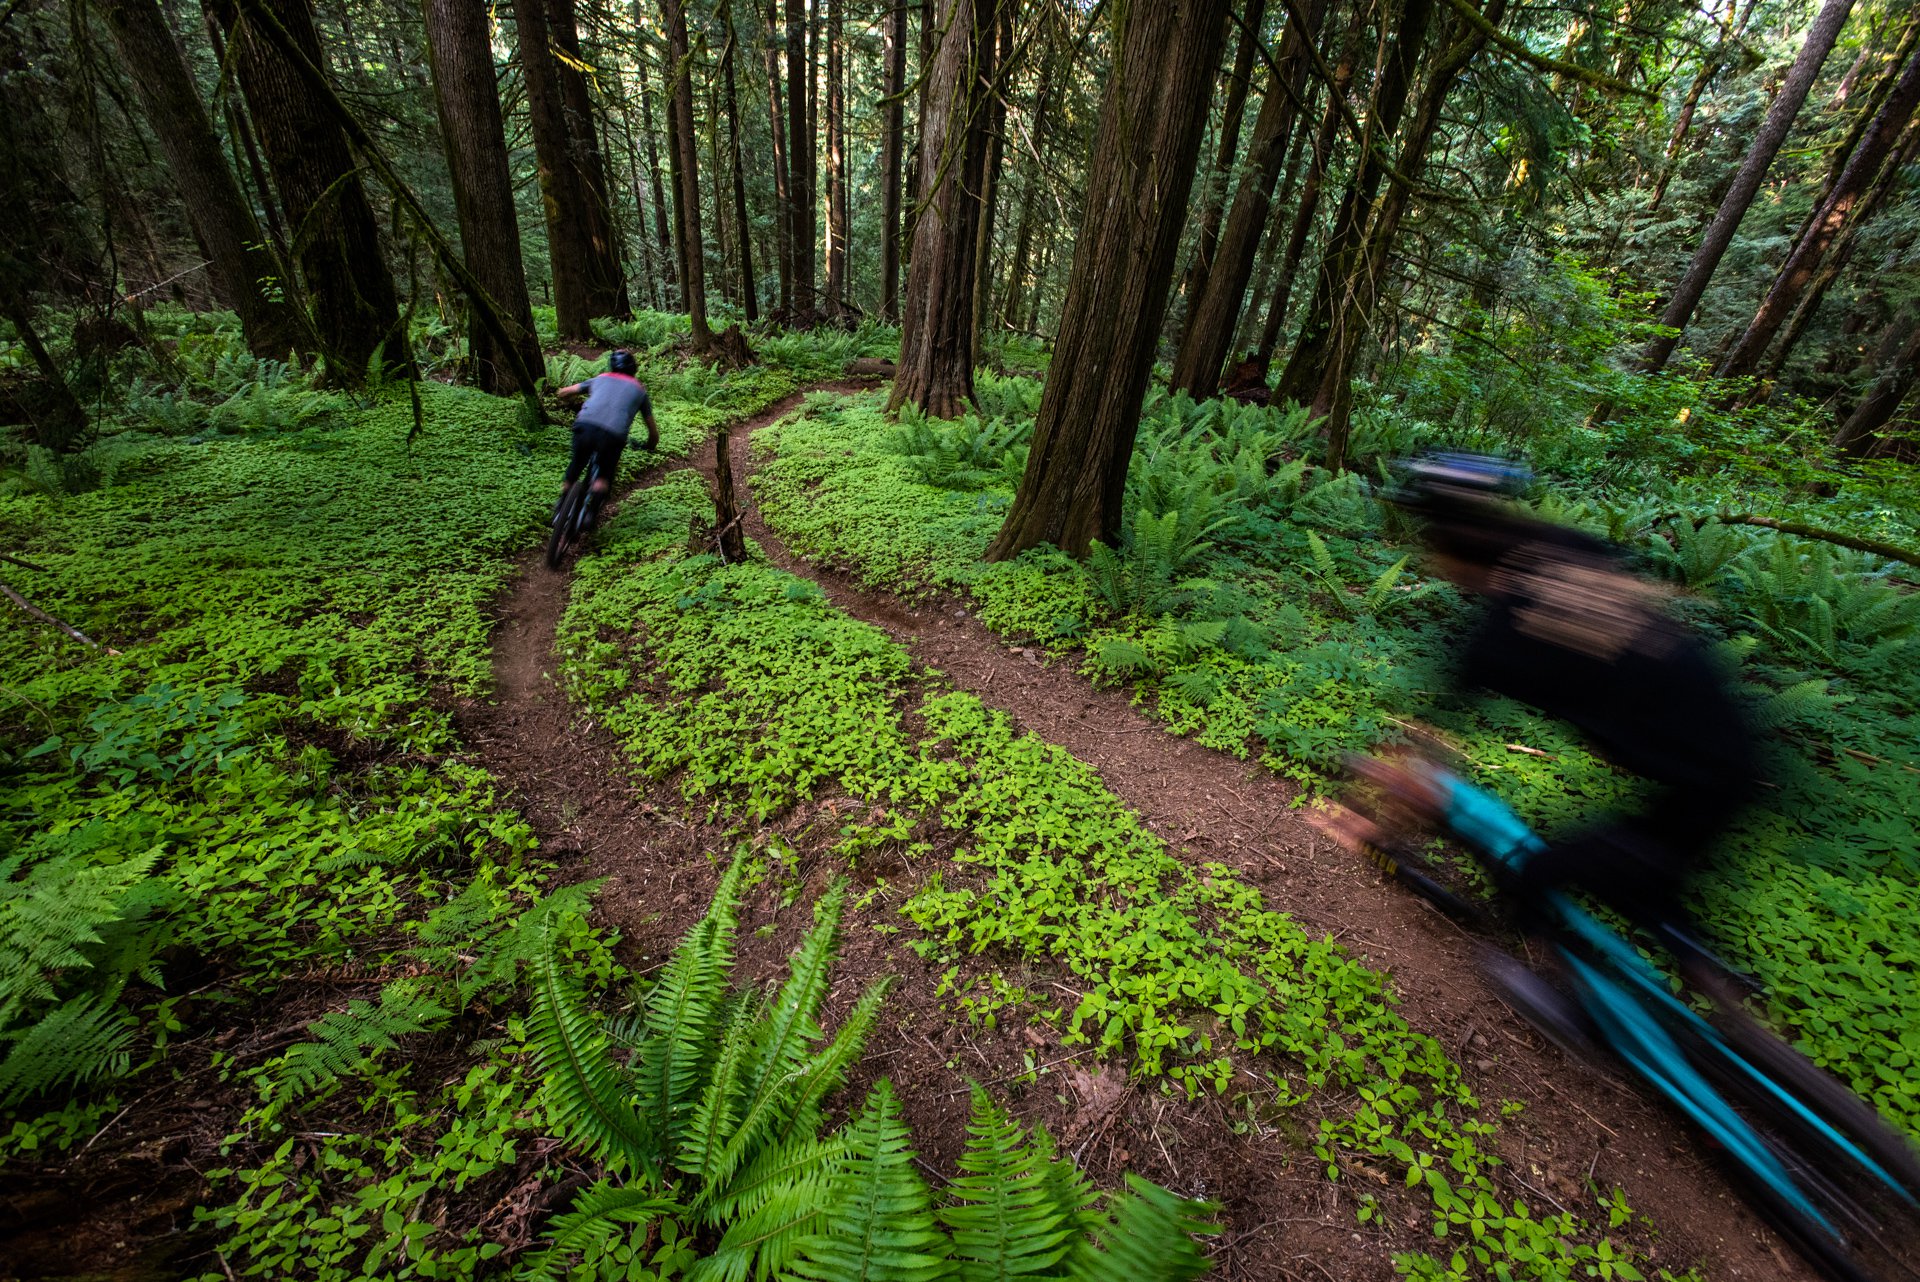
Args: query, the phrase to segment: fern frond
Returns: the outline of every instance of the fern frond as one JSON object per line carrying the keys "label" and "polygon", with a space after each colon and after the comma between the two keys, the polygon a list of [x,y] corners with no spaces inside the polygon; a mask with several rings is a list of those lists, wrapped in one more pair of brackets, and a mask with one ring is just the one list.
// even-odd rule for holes
{"label": "fern frond", "polygon": [[11,1043],[0,1063],[0,1108],[10,1108],[31,1097],[63,1083],[81,1083],[125,1073],[129,1060],[127,1048],[133,1034],[134,1020],[116,1006],[117,990],[70,999],[49,1011]]}
{"label": "fern frond", "polygon": [[833,1193],[823,1165],[820,1174],[784,1182],[776,1187],[753,1210],[729,1221],[727,1229],[711,1254],[696,1263],[688,1272],[688,1282],[742,1282],[750,1274],[760,1280],[784,1271],[791,1263],[801,1242],[818,1230],[824,1209]]}
{"label": "fern frond", "polygon": [[307,1027],[313,1039],[293,1045],[281,1058],[270,1093],[277,1104],[312,1092],[354,1071],[383,1052],[397,1047],[400,1038],[439,1028],[451,1014],[419,980],[399,980],[382,988],[377,1005],[360,999],[350,1000],[346,1010],[325,1015]]}
{"label": "fern frond", "polygon": [[886,976],[875,982],[861,995],[828,1046],[809,1060],[795,1075],[784,1111],[769,1135],[770,1142],[783,1145],[800,1136],[816,1133],[822,1124],[821,1102],[844,1083],[847,1073],[861,1055],[877,1019],[882,1000],[891,987],[894,977]]}
{"label": "fern frond", "polygon": [[550,949],[536,976],[535,998],[530,1020],[531,1046],[545,1075],[547,1101],[557,1126],[613,1170],[653,1171],[657,1168],[659,1148],[654,1133],[630,1103],[632,1082],[610,1059],[608,1041]]}
{"label": "fern frond", "polygon": [[1083,1231],[1077,1215],[1069,1214],[1053,1198],[1046,1180],[1053,1158],[1043,1130],[1040,1144],[1030,1145],[1023,1130],[995,1105],[984,1089],[975,1083],[966,1149],[958,1162],[962,1174],[947,1187],[955,1203],[939,1211],[939,1217],[952,1232],[960,1282],[991,1282],[1048,1274],[1068,1250],[1072,1239]]}
{"label": "fern frond", "polygon": [[1194,1234],[1215,1234],[1220,1228],[1208,1219],[1215,1207],[1184,1199],[1130,1172],[1126,1177],[1128,1190],[1110,1199],[1107,1216],[1092,1234],[1097,1245],[1081,1245],[1067,1257],[1067,1276],[1077,1282],[1181,1282],[1207,1272],[1210,1265],[1194,1240]]}
{"label": "fern frond", "polygon": [[676,1154],[676,1165],[682,1172],[707,1184],[728,1179],[732,1170],[721,1170],[722,1160],[736,1134],[743,1092],[742,1080],[750,1064],[757,1035],[763,1025],[766,1005],[759,993],[747,992],[734,1001],[713,1061],[713,1069],[688,1122],[685,1137]]}
{"label": "fern frond", "polygon": [[725,1012],[726,988],[732,966],[742,862],[737,855],[721,880],[707,914],[687,934],[643,1004],[648,1034],[640,1050],[638,1080],[643,1107],[659,1122],[665,1152],[676,1152],[685,1135],[686,1123],[699,1096]]}
{"label": "fern frond", "polygon": [[514,1275],[546,1282],[568,1276],[575,1256],[592,1260],[603,1255],[617,1240],[629,1237],[658,1219],[683,1213],[676,1202],[646,1186],[620,1186],[603,1179],[577,1195],[571,1208],[554,1219],[548,1232],[549,1246],[521,1261]]}
{"label": "fern frond", "polygon": [[798,1241],[790,1271],[796,1276],[818,1282],[930,1282],[947,1274],[950,1243],[933,1218],[931,1192],[914,1167],[909,1134],[888,1081],[881,1079],[846,1132],[847,1152],[834,1176],[821,1230]]}
{"label": "fern frond", "polygon": [[1376,614],[1388,603],[1409,559],[1403,556],[1379,576],[1370,587],[1364,597],[1364,610],[1369,614]]}

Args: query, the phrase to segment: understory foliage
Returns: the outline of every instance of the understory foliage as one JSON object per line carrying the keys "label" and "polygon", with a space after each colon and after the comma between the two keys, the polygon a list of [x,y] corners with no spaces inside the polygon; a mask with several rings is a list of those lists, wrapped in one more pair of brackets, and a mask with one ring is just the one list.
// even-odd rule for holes
{"label": "understory foliage", "polygon": [[[798,552],[899,590],[965,591],[987,624],[1011,638],[1078,654],[1093,677],[1127,684],[1175,730],[1224,751],[1250,756],[1303,785],[1303,800],[1328,787],[1343,755],[1395,740],[1414,719],[1452,735],[1483,779],[1548,834],[1632,800],[1633,788],[1564,728],[1510,702],[1441,697],[1469,607],[1448,584],[1423,580],[1410,560],[1401,518],[1373,498],[1383,458],[1436,443],[1532,452],[1556,466],[1535,495],[1541,513],[1620,541],[1680,590],[1674,608],[1717,640],[1768,740],[1773,791],[1731,837],[1724,861],[1696,888],[1696,908],[1721,947],[1767,986],[1766,1008],[1813,1055],[1910,1131],[1920,1134],[1920,1035],[1901,1014],[1920,998],[1920,963],[1910,945],[1920,818],[1920,598],[1910,566],[1730,519],[1753,513],[1920,547],[1920,512],[1880,465],[1851,470],[1778,443],[1791,424],[1776,410],[1722,412],[1692,383],[1685,435],[1628,430],[1658,412],[1673,414],[1674,379],[1622,380],[1623,420],[1600,430],[1518,419],[1443,428],[1382,399],[1357,418],[1354,451],[1366,468],[1334,477],[1314,464],[1316,446],[1299,412],[1177,397],[1151,399],[1131,468],[1121,542],[1078,565],[1043,549],[1004,566],[979,562],[1012,492],[990,477],[968,489],[927,483],[917,441],[873,427],[877,406],[820,404],[783,427],[757,487],[772,525]],[[945,441],[998,439],[1006,424],[969,417],[945,428]]]}
{"label": "understory foliage", "polygon": [[[1510,1188],[1488,1139],[1496,1127],[1437,1041],[1407,1025],[1384,978],[1270,906],[1233,868],[1192,862],[1164,846],[1071,754],[1015,729],[972,696],[913,681],[904,649],[834,608],[813,585],[753,561],[729,565],[684,549],[689,517],[708,509],[698,478],[673,475],[624,503],[598,554],[581,562],[559,640],[568,688],[650,776],[675,778],[684,794],[722,814],[768,819],[806,799],[841,793],[838,849],[917,930],[912,947],[948,969],[944,989],[981,1020],[1022,1019],[1059,1025],[1063,1040],[1187,1094],[1246,1091],[1244,1070],[1259,1074],[1251,1105],[1309,1137],[1300,1155],[1337,1180],[1384,1162],[1403,1172],[1413,1205],[1382,1221],[1371,1196],[1356,1198],[1360,1223],[1380,1230],[1422,1215],[1452,1248],[1439,1259],[1412,1253],[1403,1267],[1467,1275],[1499,1263],[1518,1276],[1550,1278],[1601,1260],[1635,1271],[1629,1244],[1574,1212],[1548,1214]],[[998,968],[1057,967],[1078,997],[1052,1010],[1017,983],[958,979],[969,957]],[[857,420],[862,410],[816,403],[815,416]],[[920,513],[931,522],[951,511],[945,497]],[[901,866],[913,870],[903,887],[890,885]]]}
{"label": "understory foliage", "polygon": [[[567,445],[562,428],[531,429],[515,402],[424,382],[419,430],[404,386],[326,393],[246,355],[230,319],[147,313],[180,368],[169,385],[137,384],[101,429],[117,467],[83,487],[37,485],[29,470],[0,480],[0,548],[28,563],[6,574],[35,603],[112,650],[16,618],[0,634],[0,1160],[13,1180],[49,1179],[127,1106],[200,1091],[237,1102],[216,1124],[231,1128],[201,1218],[235,1276],[336,1278],[463,1277],[502,1269],[500,1227],[479,1218],[521,1181],[559,1179],[554,1158],[527,1159],[541,1126],[515,1016],[529,962],[557,948],[588,983],[616,976],[611,934],[587,924],[588,885],[555,888],[526,821],[498,801],[494,780],[464,757],[449,706],[483,694],[491,681],[489,605],[542,525]],[[757,409],[791,389],[792,373],[773,366],[725,383],[663,363],[653,370],[666,450],[686,450],[704,425]],[[89,1151],[97,1158],[140,1138],[137,1106]],[[238,431],[207,430],[229,411]]]}
{"label": "understory foliage", "polygon": [[555,1220],[548,1248],[528,1265],[525,1276],[721,1279],[777,1276],[831,1282],[854,1279],[989,1279],[1013,1276],[1098,1282],[1175,1282],[1207,1271],[1191,1235],[1211,1231],[1206,1208],[1136,1178],[1097,1213],[1095,1192],[1071,1164],[1057,1158],[1045,1130],[1025,1133],[976,1085],[962,1175],[938,1199],[915,1167],[910,1135],[889,1084],[883,1078],[844,1125],[828,1129],[826,1106],[861,1053],[889,983],[884,978],[867,988],[829,1039],[818,1023],[838,946],[845,882],[826,891],[777,991],[731,985],[743,862],[736,856],[708,908],[652,983],[634,986],[631,1014],[604,1022],[555,960],[540,968],[531,1039],[546,1076],[546,1102],[552,1119],[610,1171]]}

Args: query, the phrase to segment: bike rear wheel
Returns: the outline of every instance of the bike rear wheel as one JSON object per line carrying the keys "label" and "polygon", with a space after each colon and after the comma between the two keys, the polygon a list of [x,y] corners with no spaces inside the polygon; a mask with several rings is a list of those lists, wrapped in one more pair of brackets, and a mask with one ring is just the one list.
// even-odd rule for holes
{"label": "bike rear wheel", "polygon": [[588,497],[590,478],[582,477],[567,489],[555,511],[550,534],[546,547],[546,563],[550,569],[559,570],[577,541]]}

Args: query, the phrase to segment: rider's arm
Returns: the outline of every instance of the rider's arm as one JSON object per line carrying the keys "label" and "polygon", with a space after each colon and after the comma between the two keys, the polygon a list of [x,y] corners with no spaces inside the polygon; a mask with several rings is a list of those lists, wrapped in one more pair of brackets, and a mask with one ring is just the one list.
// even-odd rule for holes
{"label": "rider's arm", "polygon": [[564,399],[572,397],[585,395],[589,389],[589,383],[581,382],[558,389],[554,394],[557,398]]}

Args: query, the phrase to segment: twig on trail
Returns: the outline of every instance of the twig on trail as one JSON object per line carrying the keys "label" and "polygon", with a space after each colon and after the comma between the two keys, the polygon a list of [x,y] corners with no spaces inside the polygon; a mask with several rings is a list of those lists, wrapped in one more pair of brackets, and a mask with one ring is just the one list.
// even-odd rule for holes
{"label": "twig on trail", "polygon": [[1544,1199],[1552,1205],[1563,1214],[1572,1215],[1565,1206],[1546,1191],[1530,1184],[1510,1166],[1509,1171],[1516,1182],[1529,1191]]}
{"label": "twig on trail", "polygon": [[46,568],[12,554],[0,553],[0,559],[15,565],[40,572],[49,572]]}
{"label": "twig on trail", "polygon": [[236,1275],[222,1252],[215,1251],[214,1255],[226,1278],[231,1282],[237,1282]]}
{"label": "twig on trail", "polygon": [[30,616],[52,625],[72,638],[110,656],[117,656],[121,652],[116,649],[100,645],[78,629],[36,606],[4,581],[0,581],[0,593],[5,595]]}
{"label": "twig on trail", "polygon": [[1144,733],[1159,730],[1158,726],[1150,725],[1134,729],[1112,730],[1103,730],[1093,726],[1083,719],[1075,718],[1075,723],[1095,733],[1110,735],[1126,735]]}

